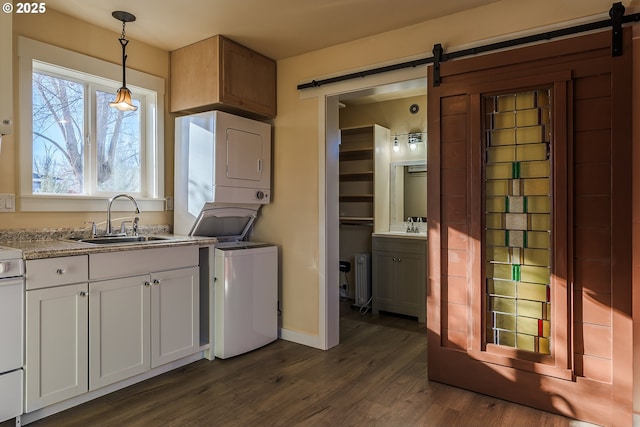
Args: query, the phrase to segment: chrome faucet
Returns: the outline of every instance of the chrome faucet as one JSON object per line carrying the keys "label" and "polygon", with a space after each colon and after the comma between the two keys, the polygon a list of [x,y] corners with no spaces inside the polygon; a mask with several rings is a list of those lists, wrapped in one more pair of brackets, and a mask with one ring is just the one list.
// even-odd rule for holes
{"label": "chrome faucet", "polygon": [[420,225],[422,222],[422,218],[420,217],[417,218],[417,222],[414,222],[413,217],[408,217],[407,220],[407,227],[406,232],[409,233],[419,233],[420,231]]}
{"label": "chrome faucet", "polygon": [[416,232],[416,228],[414,224],[413,219],[412,217],[408,217],[407,222],[407,228],[406,232],[409,233],[411,233]]}
{"label": "chrome faucet", "polygon": [[107,212],[106,231],[105,235],[110,236],[117,235],[121,235],[124,233],[114,234],[112,233],[111,212],[112,205],[115,200],[119,198],[123,197],[127,198],[133,202],[135,206],[135,213],[139,215],[140,211],[137,201],[131,196],[126,194],[118,194],[109,199]]}

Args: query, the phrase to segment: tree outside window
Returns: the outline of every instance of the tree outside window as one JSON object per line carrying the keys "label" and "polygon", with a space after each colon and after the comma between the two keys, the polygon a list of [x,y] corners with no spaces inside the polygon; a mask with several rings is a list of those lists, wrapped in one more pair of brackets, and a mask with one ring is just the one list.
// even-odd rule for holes
{"label": "tree outside window", "polygon": [[[33,71],[33,111],[32,120],[33,138],[32,193],[57,194],[85,194],[121,192],[138,193],[142,191],[142,159],[141,110],[124,112],[109,107],[108,103],[114,97],[113,93],[91,88],[91,83],[80,82],[61,77]],[[133,99],[136,106],[141,107],[140,99]]]}

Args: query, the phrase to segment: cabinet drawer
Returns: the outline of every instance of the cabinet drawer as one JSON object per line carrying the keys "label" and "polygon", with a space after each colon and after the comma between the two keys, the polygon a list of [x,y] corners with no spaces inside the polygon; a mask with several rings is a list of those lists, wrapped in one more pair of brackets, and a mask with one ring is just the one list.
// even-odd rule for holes
{"label": "cabinet drawer", "polygon": [[165,248],[155,248],[115,252],[91,254],[89,259],[90,269],[90,276],[92,280],[104,279],[142,274],[158,271],[163,271],[187,267],[198,266],[199,260],[198,246],[181,246],[183,247]]}
{"label": "cabinet drawer", "polygon": [[374,236],[372,240],[372,249],[375,251],[380,251],[399,252],[419,254],[426,254],[426,240],[422,239],[397,238],[389,237],[382,237]]}
{"label": "cabinet drawer", "polygon": [[68,284],[86,282],[88,281],[88,257],[84,255],[76,256],[51,258],[26,261],[26,289],[29,290],[61,285]]}

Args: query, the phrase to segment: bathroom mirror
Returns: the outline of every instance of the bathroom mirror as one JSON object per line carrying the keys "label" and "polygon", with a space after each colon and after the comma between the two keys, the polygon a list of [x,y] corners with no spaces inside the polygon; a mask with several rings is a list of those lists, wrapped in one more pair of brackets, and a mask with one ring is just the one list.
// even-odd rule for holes
{"label": "bathroom mirror", "polygon": [[403,231],[408,217],[412,217],[415,222],[419,218],[426,223],[427,209],[427,176],[426,163],[423,161],[403,161],[390,164],[390,231]]}

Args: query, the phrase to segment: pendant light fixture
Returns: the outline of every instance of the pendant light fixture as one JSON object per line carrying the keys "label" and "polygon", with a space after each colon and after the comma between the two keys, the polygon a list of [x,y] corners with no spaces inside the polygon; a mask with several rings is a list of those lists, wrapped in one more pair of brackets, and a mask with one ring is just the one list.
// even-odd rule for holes
{"label": "pendant light fixture", "polygon": [[111,13],[114,18],[122,22],[122,33],[119,39],[119,41],[122,47],[122,67],[123,73],[122,82],[122,86],[118,89],[115,100],[109,103],[109,106],[122,111],[135,111],[139,108],[132,104],[131,93],[126,86],[126,68],[125,66],[127,57],[126,52],[126,47],[129,41],[125,37],[125,24],[128,22],[133,22],[137,19],[133,14],[123,11],[115,11]]}

